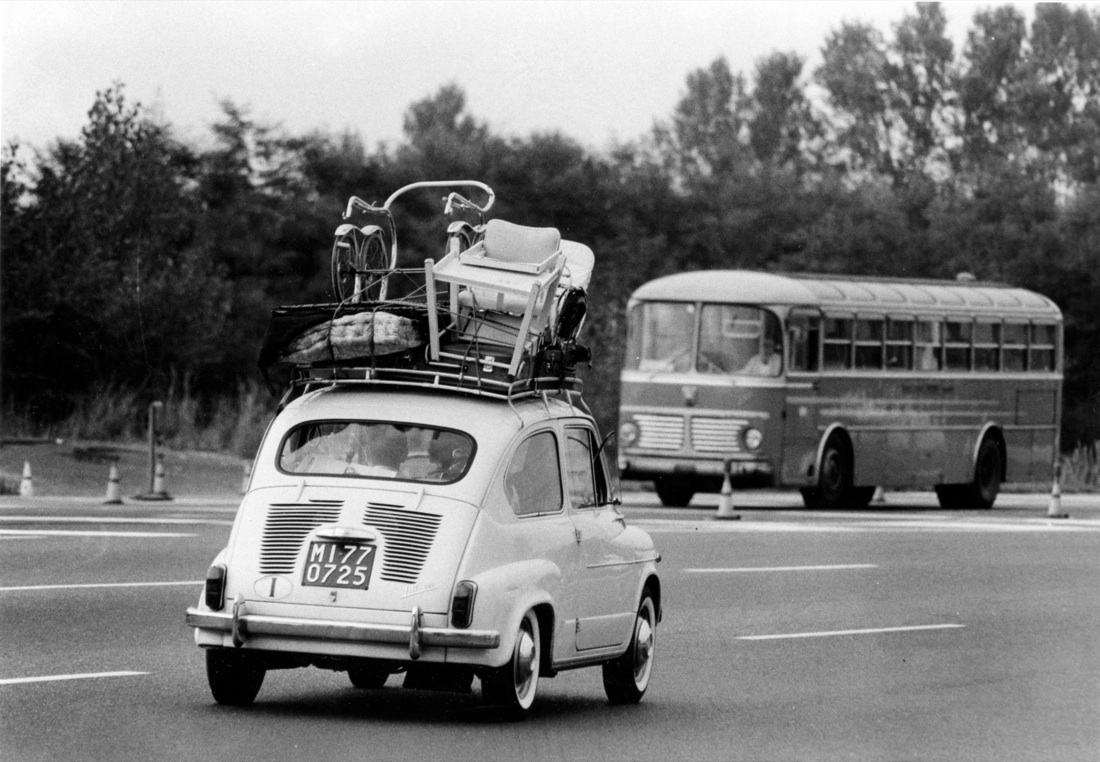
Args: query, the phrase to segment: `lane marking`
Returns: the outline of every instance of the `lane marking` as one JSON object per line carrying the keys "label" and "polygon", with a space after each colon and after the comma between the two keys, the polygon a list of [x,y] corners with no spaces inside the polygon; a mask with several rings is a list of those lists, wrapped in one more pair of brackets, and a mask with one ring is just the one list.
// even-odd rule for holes
{"label": "lane marking", "polygon": [[0,536],[30,536],[91,537],[119,537],[142,538],[183,538],[196,537],[197,535],[189,533],[149,532],[103,531],[89,530],[85,531],[71,530],[34,530],[0,529]]}
{"label": "lane marking", "polygon": [[740,573],[763,572],[812,571],[863,569],[874,569],[879,567],[874,564],[847,564],[843,565],[782,566],[764,567],[703,568],[688,568],[681,570],[686,573]]}
{"label": "lane marking", "polygon": [[159,518],[131,517],[79,517],[57,516],[0,516],[0,522],[19,523],[67,523],[90,524],[141,524],[192,525],[208,525],[231,526],[233,522],[227,520],[176,518],[163,517]]}
{"label": "lane marking", "polygon": [[928,532],[949,533],[1067,533],[1100,531],[1100,520],[1021,519],[1019,523],[962,520],[941,522],[913,520],[900,522],[851,522],[823,524],[811,524],[783,521],[743,521],[735,522],[713,521],[690,522],[670,520],[644,520],[628,522],[652,534],[787,533],[910,533]]}
{"label": "lane marking", "polygon": [[127,671],[117,671],[116,672],[88,673],[19,678],[0,679],[0,685],[11,685],[44,682],[112,677],[133,676],[141,676],[151,674],[147,672]]}
{"label": "lane marking", "polygon": [[739,636],[734,639],[755,641],[835,636],[866,634],[874,634],[962,628],[966,625],[958,624],[937,624],[930,625],[877,628],[797,633],[748,636]]}
{"label": "lane marking", "polygon": [[204,586],[204,580],[194,581],[144,582],[120,583],[85,583],[18,586],[0,587],[0,592],[79,589],[108,588],[141,587],[174,586]]}

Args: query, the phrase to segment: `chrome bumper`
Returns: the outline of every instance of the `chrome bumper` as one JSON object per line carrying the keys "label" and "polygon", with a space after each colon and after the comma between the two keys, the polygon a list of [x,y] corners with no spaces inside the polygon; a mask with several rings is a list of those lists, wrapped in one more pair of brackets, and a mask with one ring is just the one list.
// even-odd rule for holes
{"label": "chrome bumper", "polygon": [[430,646],[454,648],[491,649],[500,645],[499,632],[483,630],[462,630],[422,626],[419,606],[411,610],[409,625],[352,623],[243,613],[240,601],[234,603],[232,613],[217,613],[189,607],[186,616],[186,624],[197,629],[232,632],[234,645],[241,647],[250,636],[273,636],[369,643],[396,644],[408,644],[410,659],[419,659],[423,647]]}
{"label": "chrome bumper", "polygon": [[[680,456],[657,456],[626,453],[619,456],[618,467],[624,478],[652,478],[656,476],[705,476],[722,477],[725,472],[725,460],[721,458],[699,458]],[[773,476],[773,468],[767,461],[731,459],[730,476],[748,476],[752,475]]]}

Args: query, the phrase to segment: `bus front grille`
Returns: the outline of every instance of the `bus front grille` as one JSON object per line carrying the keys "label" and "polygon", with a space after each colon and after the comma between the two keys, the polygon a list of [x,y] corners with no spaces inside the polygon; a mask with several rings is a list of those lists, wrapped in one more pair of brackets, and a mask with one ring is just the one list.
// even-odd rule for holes
{"label": "bus front grille", "polygon": [[680,450],[684,442],[684,422],[682,416],[650,415],[636,415],[634,419],[639,428],[639,437],[635,446],[644,449],[669,450]]}
{"label": "bus front grille", "polygon": [[723,418],[692,418],[691,423],[691,442],[693,450],[700,453],[713,453],[732,454],[741,452],[741,432],[747,421]]}

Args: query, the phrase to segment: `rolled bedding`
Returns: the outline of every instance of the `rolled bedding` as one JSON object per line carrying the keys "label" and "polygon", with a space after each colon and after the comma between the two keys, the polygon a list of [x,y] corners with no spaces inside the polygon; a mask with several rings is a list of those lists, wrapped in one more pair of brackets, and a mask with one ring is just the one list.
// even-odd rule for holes
{"label": "rolled bedding", "polygon": [[299,364],[386,355],[407,351],[424,343],[423,331],[419,321],[381,310],[344,315],[321,323],[305,331],[292,340],[279,354],[278,361]]}

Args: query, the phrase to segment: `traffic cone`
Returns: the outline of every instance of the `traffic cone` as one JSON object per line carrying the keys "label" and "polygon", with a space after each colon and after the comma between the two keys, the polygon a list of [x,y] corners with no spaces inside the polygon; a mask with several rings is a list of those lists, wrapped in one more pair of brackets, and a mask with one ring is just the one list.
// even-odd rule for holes
{"label": "traffic cone", "polygon": [[21,497],[33,497],[34,493],[33,480],[31,468],[29,461],[25,461],[21,480],[19,493]]}
{"label": "traffic cone", "polygon": [[880,486],[876,486],[874,493],[872,497],[871,502],[875,504],[885,504],[885,496],[884,489]]}
{"label": "traffic cone", "polygon": [[730,465],[728,460],[725,465],[723,483],[721,489],[718,505],[718,510],[716,518],[727,520],[738,520],[742,517],[734,511],[732,496],[732,489],[730,479]]}
{"label": "traffic cone", "polygon": [[1062,511],[1061,502],[1060,479],[1061,473],[1061,463],[1055,465],[1051,496],[1050,502],[1048,508],[1047,518],[1068,518],[1068,515]]}
{"label": "traffic cone", "polygon": [[108,482],[104,504],[122,504],[120,489],[120,481],[117,466],[113,464],[110,468]]}

